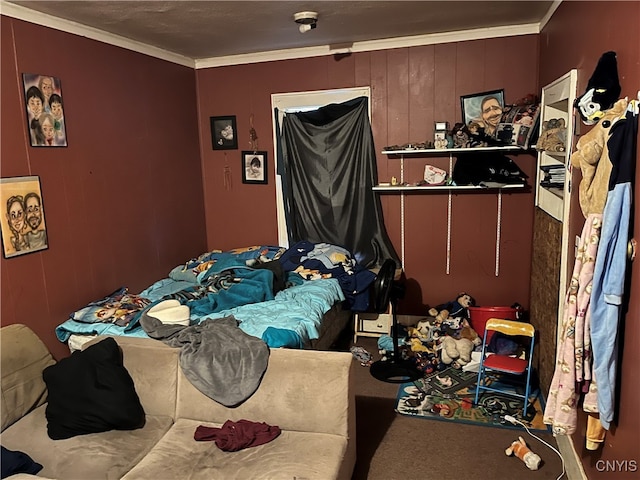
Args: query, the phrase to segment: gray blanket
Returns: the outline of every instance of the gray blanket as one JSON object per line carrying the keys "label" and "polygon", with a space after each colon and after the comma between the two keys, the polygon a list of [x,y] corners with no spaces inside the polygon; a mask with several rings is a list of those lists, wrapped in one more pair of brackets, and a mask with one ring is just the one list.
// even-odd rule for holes
{"label": "gray blanket", "polygon": [[265,342],[258,338],[249,335],[240,330],[237,320],[233,316],[216,319],[208,319],[197,325],[187,326],[164,324],[159,320],[146,314],[141,315],[140,323],[149,337],[157,339],[173,347],[180,348],[180,365],[187,379],[199,390],[210,398],[227,407],[237,406],[250,397],[257,389],[268,364],[269,349]]}

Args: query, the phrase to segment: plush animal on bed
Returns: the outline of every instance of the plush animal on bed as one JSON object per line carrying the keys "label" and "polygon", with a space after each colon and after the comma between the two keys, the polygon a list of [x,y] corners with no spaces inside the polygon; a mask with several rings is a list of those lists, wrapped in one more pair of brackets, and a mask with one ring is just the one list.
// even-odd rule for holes
{"label": "plush animal on bed", "polygon": [[456,299],[429,309],[427,313],[431,316],[436,317],[444,310],[446,310],[448,315],[444,318],[462,318],[469,319],[469,312],[468,308],[475,305],[475,300],[468,294],[462,291],[456,298]]}

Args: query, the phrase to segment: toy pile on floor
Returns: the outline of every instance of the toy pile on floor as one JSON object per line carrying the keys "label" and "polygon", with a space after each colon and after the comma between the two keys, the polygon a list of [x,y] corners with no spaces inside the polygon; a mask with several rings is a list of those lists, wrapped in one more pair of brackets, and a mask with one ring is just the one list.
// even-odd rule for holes
{"label": "toy pile on floor", "polygon": [[[463,292],[458,295],[456,299],[428,309],[428,316],[418,322],[415,327],[400,327],[405,331],[397,332],[399,341],[404,337],[404,341],[400,341],[399,353],[403,359],[413,359],[418,369],[426,374],[444,370],[450,366],[460,370],[471,361],[471,353],[475,350],[480,351],[482,341],[478,334],[470,325],[468,308],[475,305],[475,300],[468,294]],[[391,336],[383,335],[378,342],[378,347],[383,360],[393,352],[393,340]]]}

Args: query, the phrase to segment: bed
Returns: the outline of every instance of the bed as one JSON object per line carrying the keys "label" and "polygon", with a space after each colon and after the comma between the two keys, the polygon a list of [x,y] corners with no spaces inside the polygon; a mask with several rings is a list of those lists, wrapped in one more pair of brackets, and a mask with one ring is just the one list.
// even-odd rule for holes
{"label": "bed", "polygon": [[205,253],[173,268],[166,277],[158,280],[137,294],[130,293],[126,287],[120,287],[110,294],[71,313],[68,319],[55,328],[57,339],[68,344],[71,351],[77,350],[86,342],[98,335],[149,337],[140,322],[140,318],[158,303],[168,300],[176,300],[189,307],[189,325],[197,325],[206,320],[213,320],[233,316],[238,322],[238,327],[247,334],[262,339],[270,348],[329,349],[349,324],[353,312],[362,311],[368,309],[368,288],[375,278],[375,274],[359,265],[350,253],[341,247],[325,243],[313,243],[302,241],[288,248],[262,245],[224,251],[216,250]]}

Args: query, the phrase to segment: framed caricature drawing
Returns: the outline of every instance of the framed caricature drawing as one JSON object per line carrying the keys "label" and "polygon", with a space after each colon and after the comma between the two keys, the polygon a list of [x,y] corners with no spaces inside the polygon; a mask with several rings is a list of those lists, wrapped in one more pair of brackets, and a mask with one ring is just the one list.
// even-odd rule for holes
{"label": "framed caricature drawing", "polygon": [[34,175],[24,177],[13,177],[0,179],[0,200],[6,208],[0,220],[3,250],[4,258],[9,258],[46,249],[48,248],[48,241],[45,221],[44,208],[39,177]]}
{"label": "framed caricature drawing", "polygon": [[467,127],[472,123],[476,123],[483,128],[487,135],[494,136],[497,126],[501,121],[504,105],[504,90],[501,89],[461,96],[462,120]]}
{"label": "framed caricature drawing", "polygon": [[67,136],[65,124],[62,91],[60,78],[42,74],[26,74],[22,74],[25,101],[27,124],[27,130],[31,147],[67,147]]}

